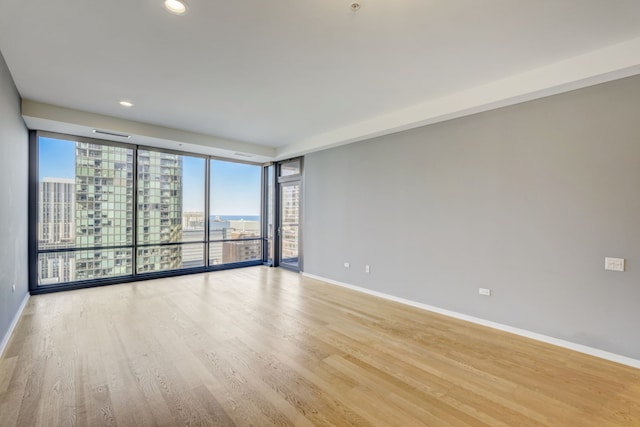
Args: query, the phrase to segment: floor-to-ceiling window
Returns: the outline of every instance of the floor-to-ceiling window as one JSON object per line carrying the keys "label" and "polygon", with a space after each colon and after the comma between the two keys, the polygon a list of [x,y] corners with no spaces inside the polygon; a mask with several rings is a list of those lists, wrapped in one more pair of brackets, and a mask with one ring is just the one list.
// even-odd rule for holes
{"label": "floor-to-ceiling window", "polygon": [[203,158],[147,149],[138,149],[137,154],[137,248],[136,271],[139,273],[164,271],[205,266],[204,252],[205,244],[204,222],[205,216],[205,173],[206,159]]}
{"label": "floor-to-ceiling window", "polygon": [[37,260],[38,282],[39,286],[127,275],[132,274],[133,212],[133,149],[121,146],[93,144],[85,142],[46,137],[40,137],[38,143],[39,166],[38,170],[37,225]]}
{"label": "floor-to-ceiling window", "polygon": [[36,212],[32,219],[31,246],[31,290],[36,291],[130,280],[146,276],[256,264],[263,261],[261,216],[262,166],[216,159],[206,156],[41,132],[32,136],[31,210]]}
{"label": "floor-to-ceiling window", "polygon": [[217,160],[210,160],[210,194],[209,261],[211,265],[230,264],[247,261],[262,261],[263,257],[262,248],[261,198],[262,184],[262,168],[254,165]]}

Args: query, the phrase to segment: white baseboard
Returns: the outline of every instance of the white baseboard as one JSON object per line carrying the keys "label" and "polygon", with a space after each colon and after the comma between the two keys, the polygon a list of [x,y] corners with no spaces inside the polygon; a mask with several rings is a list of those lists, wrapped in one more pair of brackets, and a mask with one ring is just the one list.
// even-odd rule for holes
{"label": "white baseboard", "polygon": [[356,286],[315,275],[302,272],[304,276],[331,284],[407,305],[451,317],[463,320],[536,340],[572,350],[618,363],[640,369],[640,360],[635,359],[568,341],[525,330],[456,312],[402,298]]}
{"label": "white baseboard", "polygon": [[27,292],[10,325],[5,335],[0,343],[0,357],[2,357],[17,324],[28,301],[31,295]]}

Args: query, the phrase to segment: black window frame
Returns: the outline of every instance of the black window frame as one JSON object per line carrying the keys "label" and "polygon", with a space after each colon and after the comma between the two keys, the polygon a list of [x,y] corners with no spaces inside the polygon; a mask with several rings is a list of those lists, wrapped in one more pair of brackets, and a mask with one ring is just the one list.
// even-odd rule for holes
{"label": "black window frame", "polygon": [[[171,277],[259,265],[265,263],[264,255],[255,260],[210,265],[210,173],[211,160],[248,164],[263,168],[264,164],[221,157],[108,140],[31,129],[29,133],[29,215],[28,245],[29,251],[29,291],[32,295],[115,284],[127,283],[158,278]],[[39,140],[41,136],[57,139],[128,148],[133,149],[133,237],[131,245],[96,246],[59,249],[38,249],[38,218],[39,170]],[[139,245],[137,241],[138,236],[138,150],[147,150],[185,156],[203,158],[205,162],[204,187],[204,241],[190,241],[148,244]],[[132,250],[132,269],[131,274],[112,277],[84,280],[55,284],[39,285],[38,256],[45,253],[54,253],[88,251],[95,250]],[[137,273],[137,250],[147,247],[192,245],[203,244],[203,266],[142,273]],[[264,248],[266,241],[263,232],[265,198],[264,189],[264,174],[261,174],[260,219],[260,237],[239,240],[259,240]],[[236,241],[239,239],[226,239],[226,241]]]}

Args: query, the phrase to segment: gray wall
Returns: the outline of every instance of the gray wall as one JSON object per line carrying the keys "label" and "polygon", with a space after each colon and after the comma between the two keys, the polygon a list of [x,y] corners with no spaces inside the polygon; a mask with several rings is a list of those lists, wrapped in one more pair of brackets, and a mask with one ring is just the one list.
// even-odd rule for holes
{"label": "gray wall", "polygon": [[[631,357],[640,359],[640,82],[637,76],[601,85],[312,154],[305,157],[304,231],[304,258],[305,272]],[[627,258],[626,273],[604,271],[604,256]],[[478,296],[478,287],[491,288],[492,297]],[[364,274],[364,264],[371,264],[371,274]],[[350,270],[343,267],[345,260],[351,263]]]}
{"label": "gray wall", "polygon": [[[27,248],[28,206],[28,133],[20,114],[20,99],[3,57],[0,53],[0,342],[5,337],[11,323],[28,291],[28,252]],[[12,284],[16,284],[16,291],[12,293]]]}

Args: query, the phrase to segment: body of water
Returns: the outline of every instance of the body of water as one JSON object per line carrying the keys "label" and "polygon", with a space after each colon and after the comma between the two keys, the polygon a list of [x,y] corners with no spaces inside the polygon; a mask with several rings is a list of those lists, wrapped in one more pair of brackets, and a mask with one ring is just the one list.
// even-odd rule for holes
{"label": "body of water", "polygon": [[227,220],[228,221],[235,221],[239,220],[252,221],[258,221],[260,220],[260,216],[254,215],[211,215],[209,219],[213,220],[216,218],[218,218],[223,221]]}

